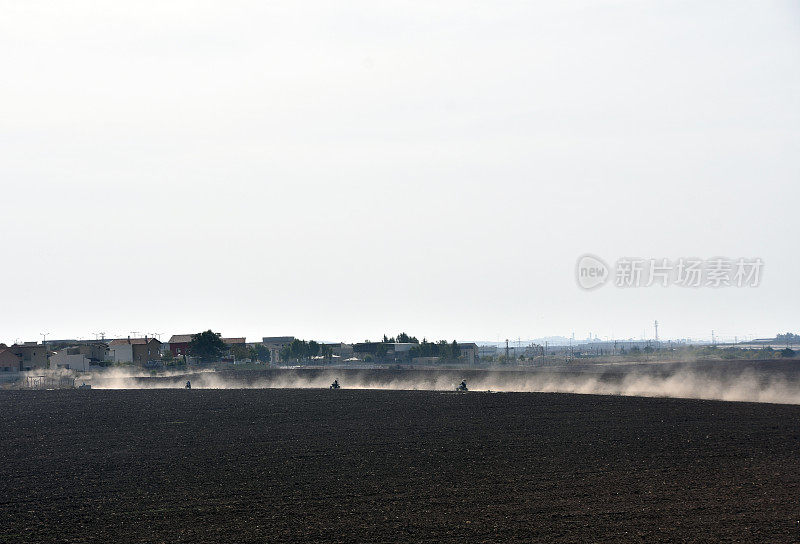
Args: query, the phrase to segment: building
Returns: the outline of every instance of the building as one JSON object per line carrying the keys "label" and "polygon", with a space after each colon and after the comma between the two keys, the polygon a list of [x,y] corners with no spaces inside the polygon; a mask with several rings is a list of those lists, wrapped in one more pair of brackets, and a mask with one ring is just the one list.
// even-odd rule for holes
{"label": "building", "polygon": [[479,347],[474,343],[457,343],[460,350],[460,356],[467,365],[474,365],[479,359]]}
{"label": "building", "polygon": [[[168,348],[174,357],[188,356],[189,344],[192,340],[194,334],[180,334],[178,335],[173,335],[168,342]],[[246,345],[246,338],[242,337],[238,337],[236,338],[221,338],[224,343],[228,346],[228,350],[232,345]]]}
{"label": "building", "polygon": [[52,363],[52,358],[55,353],[66,355],[83,355],[91,364],[98,364],[106,360],[109,351],[108,344],[102,341],[85,341],[76,340],[72,341],[58,341],[48,342],[51,352],[51,367],[56,368]]}
{"label": "building", "polygon": [[91,365],[91,361],[85,354],[79,353],[73,349],[65,349],[54,353],[50,358],[50,364],[52,369],[60,369],[84,371],[88,371]]}
{"label": "building", "polygon": [[395,359],[408,358],[410,350],[416,346],[420,345],[417,343],[402,343],[397,342],[389,344],[390,352],[395,354]]}
{"label": "building", "polygon": [[161,342],[154,338],[143,337],[145,338],[134,338],[120,339],[112,340],[109,344],[109,359],[116,363],[132,363],[139,366],[148,366],[148,363],[152,363],[160,360],[160,350]]}
{"label": "building", "polygon": [[498,353],[498,347],[495,345],[486,345],[478,347],[478,354],[480,358],[491,358],[495,357]]}
{"label": "building", "polygon": [[168,348],[174,357],[178,357],[186,355],[188,356],[188,346],[192,339],[193,334],[181,334],[179,335],[173,335],[168,342]]}
{"label": "building", "polygon": [[347,359],[353,357],[354,353],[353,345],[339,342],[340,343],[329,343],[324,345],[329,347],[331,351],[332,356],[341,359]]}
{"label": "building", "polygon": [[352,344],[352,350],[356,356],[364,357],[370,355],[382,360],[398,362],[410,360],[410,352],[416,346],[420,345],[416,343],[379,342],[365,342]]}
{"label": "building", "polygon": [[262,344],[270,351],[270,362],[274,364],[281,362],[280,356],[280,352],[283,347],[292,343],[296,338],[292,336],[283,336],[279,337],[262,337]]}
{"label": "building", "polygon": [[21,359],[21,366],[20,370],[27,371],[41,368],[42,369],[48,368],[48,354],[46,346],[32,342],[26,342],[22,344],[15,344],[6,349]]}
{"label": "building", "polygon": [[95,341],[89,341],[85,342],[77,341],[72,345],[66,345],[56,350],[50,357],[50,368],[55,369],[61,368],[73,370],[88,371],[91,365],[97,365],[105,361],[109,352],[109,346],[103,342]]}
{"label": "building", "polygon": [[[245,349],[247,348],[246,340],[243,336],[239,338],[221,338],[227,348],[220,359],[224,362],[237,362],[236,355],[238,353],[240,357],[239,362],[247,362],[251,360],[249,350]],[[242,350],[233,351],[234,347],[245,348]]]}
{"label": "building", "polygon": [[22,370],[22,358],[14,354],[8,347],[0,347],[0,376],[5,376],[11,373],[16,374]]}

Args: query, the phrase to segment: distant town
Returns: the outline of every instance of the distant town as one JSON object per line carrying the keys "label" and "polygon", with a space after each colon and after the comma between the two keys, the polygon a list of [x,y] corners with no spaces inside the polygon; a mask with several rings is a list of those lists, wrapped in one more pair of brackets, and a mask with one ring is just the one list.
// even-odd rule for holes
{"label": "distant town", "polygon": [[579,341],[558,337],[541,341],[465,342],[419,339],[404,332],[392,337],[385,335],[379,340],[353,343],[308,341],[291,336],[262,337],[260,341],[249,342],[242,336],[226,336],[208,329],[203,332],[172,335],[165,343],[153,336],[87,340],[61,339],[0,344],[0,383],[18,381],[24,373],[43,370],[63,370],[81,372],[119,367],[131,367],[154,371],[199,366],[251,368],[298,366],[317,367],[403,367],[414,368],[441,367],[445,368],[511,366],[533,366],[568,363],[572,361],[596,362],[666,360],[681,358],[714,359],[762,359],[795,357],[800,343],[800,335],[789,333],[777,334],[774,338],[754,339],[743,342],[691,342],[684,340],[603,340],[591,337]]}

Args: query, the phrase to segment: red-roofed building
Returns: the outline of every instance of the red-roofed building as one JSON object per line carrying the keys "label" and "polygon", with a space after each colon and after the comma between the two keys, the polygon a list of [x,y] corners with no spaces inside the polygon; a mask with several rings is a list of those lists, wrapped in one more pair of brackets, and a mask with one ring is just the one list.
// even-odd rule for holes
{"label": "red-roofed building", "polygon": [[188,346],[192,339],[193,335],[191,334],[182,334],[180,335],[173,335],[168,342],[169,349],[173,356],[176,357],[188,355]]}

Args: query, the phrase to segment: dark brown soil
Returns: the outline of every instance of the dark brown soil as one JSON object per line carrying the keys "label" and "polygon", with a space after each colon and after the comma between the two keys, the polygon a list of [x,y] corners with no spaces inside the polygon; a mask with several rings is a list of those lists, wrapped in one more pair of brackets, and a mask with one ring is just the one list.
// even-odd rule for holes
{"label": "dark brown soil", "polygon": [[488,542],[685,541],[790,542],[800,540],[800,406],[685,400],[526,393],[499,394],[346,390],[230,390],[0,391],[0,542]]}

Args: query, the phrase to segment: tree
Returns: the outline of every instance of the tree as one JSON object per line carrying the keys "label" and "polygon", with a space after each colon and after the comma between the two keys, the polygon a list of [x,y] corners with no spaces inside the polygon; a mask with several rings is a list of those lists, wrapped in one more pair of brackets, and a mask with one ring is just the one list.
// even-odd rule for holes
{"label": "tree", "polygon": [[376,355],[378,358],[382,358],[386,356],[388,352],[388,347],[386,343],[379,343],[376,347]]}
{"label": "tree", "polygon": [[212,362],[218,360],[226,350],[227,346],[223,341],[218,333],[214,333],[211,329],[207,331],[193,335],[188,347],[189,354],[194,357],[198,358],[202,362]]}
{"label": "tree", "polygon": [[251,356],[251,350],[246,345],[242,344],[233,344],[231,347],[231,353],[235,360],[240,360],[253,358]]}
{"label": "tree", "polygon": [[171,351],[172,350],[166,350],[162,355],[162,361],[163,361],[165,365],[170,366],[174,364],[175,363],[175,359]]}
{"label": "tree", "polygon": [[785,348],[780,351],[781,357],[785,358],[789,358],[794,357],[795,353],[796,352],[792,349],[787,347],[788,348]]}
{"label": "tree", "polygon": [[268,348],[262,344],[257,344],[251,348],[251,359],[265,363],[270,362],[270,352]]}
{"label": "tree", "polygon": [[290,357],[298,362],[302,359],[306,358],[308,349],[307,344],[304,340],[294,339],[289,345]]}
{"label": "tree", "polygon": [[416,337],[409,336],[407,333],[403,332],[398,335],[397,335],[396,339],[397,343],[412,343],[419,344],[419,342]]}
{"label": "tree", "polygon": [[428,357],[435,356],[434,352],[435,350],[435,344],[429,343],[424,337],[422,343],[412,347],[409,351],[409,355],[413,358],[418,357]]}
{"label": "tree", "polygon": [[304,340],[295,339],[290,343],[280,350],[281,359],[286,360],[293,359],[299,362],[300,361],[319,354],[321,348],[320,344],[313,340],[308,342]]}
{"label": "tree", "polygon": [[449,343],[445,340],[440,340],[436,345],[437,350],[436,354],[440,359],[447,360],[452,359],[452,355]]}
{"label": "tree", "polygon": [[453,341],[451,347],[451,354],[453,358],[454,359],[458,359],[461,355],[461,351],[459,346],[455,339]]}
{"label": "tree", "polygon": [[800,341],[800,335],[795,334],[790,332],[786,332],[785,334],[776,334],[776,341],[782,343],[786,342],[787,348],[789,343],[795,343]]}

